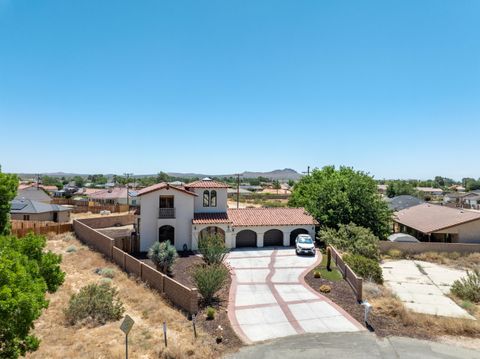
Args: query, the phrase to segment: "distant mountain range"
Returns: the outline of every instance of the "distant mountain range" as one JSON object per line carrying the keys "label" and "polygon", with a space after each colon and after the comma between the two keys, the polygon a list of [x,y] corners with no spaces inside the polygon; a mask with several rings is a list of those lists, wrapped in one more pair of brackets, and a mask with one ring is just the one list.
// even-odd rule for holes
{"label": "distant mountain range", "polygon": [[[292,180],[299,180],[303,175],[292,169],[286,168],[284,169],[279,169],[267,172],[261,172],[245,171],[240,175],[244,178],[249,178],[264,177],[273,180],[281,180],[285,181]],[[168,172],[166,173],[173,177],[193,178],[216,177],[225,177],[234,176],[237,174],[228,174],[220,175],[208,174],[190,173]],[[41,173],[40,176],[44,175],[54,177],[65,177],[67,178],[77,176],[86,177],[90,174],[56,172],[50,173]],[[18,176],[23,179],[30,179],[35,178],[38,174],[26,173],[17,173]],[[136,178],[154,176],[157,174],[148,174],[146,175],[135,175]],[[105,174],[108,178],[112,178],[114,174]]]}

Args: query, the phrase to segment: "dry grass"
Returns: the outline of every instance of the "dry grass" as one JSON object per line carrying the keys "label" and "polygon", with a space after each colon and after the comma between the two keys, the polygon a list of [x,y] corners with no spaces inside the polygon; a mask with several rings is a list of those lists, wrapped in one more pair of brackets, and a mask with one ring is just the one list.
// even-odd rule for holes
{"label": "dry grass", "polygon": [[392,249],[383,254],[383,258],[388,259],[402,259],[402,258],[419,260],[448,266],[460,269],[473,269],[480,266],[480,253],[462,254],[458,252],[426,252],[418,254],[409,254],[396,249]]}
{"label": "dry grass", "polygon": [[411,312],[405,306],[398,298],[393,295],[391,291],[384,287],[370,283],[365,283],[364,290],[364,297],[372,304],[374,313],[394,318],[399,321],[404,325],[427,330],[434,336],[451,335],[457,335],[475,337],[480,337],[480,310],[477,308],[470,313],[476,316],[476,320],[436,316]]}
{"label": "dry grass", "polygon": [[[113,267],[112,263],[105,260],[99,253],[93,252],[76,239],[71,233],[54,236],[48,242],[48,249],[63,255],[62,269],[67,273],[65,283],[55,294],[47,296],[51,305],[36,322],[34,331],[42,341],[39,350],[28,355],[29,358],[124,358],[124,336],[119,328],[121,321],[114,322],[101,326],[92,327],[70,326],[65,322],[63,310],[67,305],[71,295],[87,284],[100,281],[102,277],[93,271],[97,268]],[[126,311],[136,322],[129,336],[129,353],[132,358],[203,358],[219,356],[213,352],[214,338],[205,334],[198,327],[199,337],[194,342],[191,324],[181,312],[169,306],[163,298],[123,272],[118,269],[112,283],[119,291],[119,296],[124,304]],[[162,325],[165,320],[168,326],[168,349],[164,349]],[[67,253],[65,249],[74,244],[77,248],[76,252]]]}

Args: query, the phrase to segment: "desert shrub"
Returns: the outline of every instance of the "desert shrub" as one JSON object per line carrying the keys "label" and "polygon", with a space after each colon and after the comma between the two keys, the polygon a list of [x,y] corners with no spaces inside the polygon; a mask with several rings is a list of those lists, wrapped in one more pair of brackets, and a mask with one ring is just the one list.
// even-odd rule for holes
{"label": "desert shrub", "polygon": [[72,253],[77,251],[77,247],[73,245],[72,245],[68,247],[67,246],[66,252],[68,253]]}
{"label": "desert shrub", "polygon": [[372,281],[379,284],[383,283],[382,269],[377,261],[360,255],[354,254],[343,254],[343,259],[356,274],[364,278],[364,279]]}
{"label": "desert shrub", "polygon": [[330,293],[331,289],[332,288],[328,285],[322,285],[319,287],[319,291],[323,293]]}
{"label": "desert shrub", "polygon": [[325,242],[328,245],[332,245],[340,250],[363,256],[372,259],[379,260],[380,256],[378,244],[379,240],[372,232],[371,230],[357,225],[353,223],[346,225],[339,225],[339,229],[327,228],[322,229],[319,234],[321,240]]}
{"label": "desert shrub", "polygon": [[320,270],[315,270],[314,273],[314,278],[319,278],[321,277],[321,273]]}
{"label": "desert shrub", "polygon": [[202,296],[204,300],[205,304],[210,304],[214,296],[222,287],[225,283],[228,276],[228,270],[224,265],[214,264],[216,265],[202,266],[197,266],[194,270],[192,276],[195,284],[199,292]]}
{"label": "desert shrub", "polygon": [[446,254],[449,259],[456,260],[460,258],[461,256],[462,255],[458,252],[454,252],[456,251],[452,252]]}
{"label": "desert shrub", "polygon": [[392,258],[403,258],[404,256],[403,252],[401,250],[395,249],[391,249],[387,251],[387,255]]}
{"label": "desert shrub", "polygon": [[215,316],[215,309],[212,307],[208,307],[206,311],[206,314],[207,320],[213,320]]}
{"label": "desert shrub", "polygon": [[451,288],[451,292],[458,297],[462,299],[477,303],[480,302],[480,269],[475,269],[471,272],[467,270],[467,277],[456,280],[453,284]]}
{"label": "desert shrub", "polygon": [[48,291],[52,293],[56,291],[60,285],[64,282],[65,274],[60,268],[60,264],[62,259],[61,255],[54,254],[54,253],[49,251],[43,254],[41,258],[40,273],[44,278],[47,285]]}
{"label": "desert shrub", "polygon": [[125,311],[122,303],[118,296],[118,291],[113,287],[108,284],[90,284],[80,289],[78,293],[73,294],[70,299],[68,306],[64,311],[67,322],[72,325],[81,322],[90,322],[102,325],[109,321],[115,321],[120,319]]}
{"label": "desert shrub", "polygon": [[202,255],[203,260],[208,264],[218,264],[222,263],[228,251],[225,245],[224,239],[220,236],[215,234],[216,235],[208,235],[204,237],[199,239],[198,250]]}
{"label": "desert shrub", "polygon": [[112,268],[101,268],[97,270],[97,274],[98,274],[105,278],[110,278],[110,279],[115,277],[116,271]]}
{"label": "desert shrub", "polygon": [[111,280],[113,279],[109,278],[104,277],[99,280],[99,284],[102,285],[111,285],[113,281]]}
{"label": "desert shrub", "polygon": [[175,261],[178,256],[177,252],[174,246],[168,241],[162,242],[155,242],[149,250],[148,253],[148,258],[152,260],[152,261],[157,267],[157,269],[164,273],[168,273],[173,265]]}

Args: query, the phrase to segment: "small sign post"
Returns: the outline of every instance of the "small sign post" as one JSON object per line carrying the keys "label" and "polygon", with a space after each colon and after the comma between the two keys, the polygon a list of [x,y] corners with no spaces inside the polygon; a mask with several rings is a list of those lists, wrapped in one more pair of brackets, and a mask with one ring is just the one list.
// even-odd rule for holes
{"label": "small sign post", "polygon": [[133,319],[128,315],[126,315],[120,327],[120,328],[125,334],[126,355],[126,359],[128,359],[128,335],[134,324],[135,323]]}
{"label": "small sign post", "polygon": [[194,314],[192,314],[192,321],[194,336],[194,338],[197,338],[196,325],[196,315]]}
{"label": "small sign post", "polygon": [[163,325],[164,339],[165,347],[167,347],[167,326],[165,321],[164,320]]}

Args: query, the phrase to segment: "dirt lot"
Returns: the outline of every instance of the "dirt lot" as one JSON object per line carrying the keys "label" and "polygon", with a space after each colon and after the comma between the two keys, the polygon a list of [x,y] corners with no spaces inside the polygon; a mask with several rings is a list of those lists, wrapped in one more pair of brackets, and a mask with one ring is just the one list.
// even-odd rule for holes
{"label": "dirt lot", "polygon": [[[402,336],[446,342],[480,350],[480,311],[474,308],[469,312],[476,317],[476,321],[419,314],[410,312],[399,299],[393,296],[390,291],[383,286],[364,281],[364,298],[370,302],[373,307],[369,317],[369,323],[377,335],[382,337],[389,336]],[[324,284],[331,286],[331,292],[323,294],[339,305],[363,325],[364,319],[364,308],[358,304],[350,287],[346,281],[333,281],[321,278],[314,278],[313,270],[305,276],[306,282],[318,292],[320,286]]]}
{"label": "dirt lot", "polygon": [[[62,269],[67,273],[65,282],[56,293],[47,296],[51,305],[35,323],[35,332],[42,342],[38,351],[28,355],[29,358],[124,358],[124,336],[119,328],[121,320],[96,327],[73,327],[66,324],[63,312],[71,295],[87,284],[100,281],[102,277],[95,273],[95,269],[108,267],[116,269],[112,284],[118,288],[120,297],[124,304],[126,311],[136,322],[129,336],[130,357],[138,358],[215,358],[232,349],[226,345],[216,345],[214,337],[198,326],[198,338],[194,341],[191,321],[188,321],[184,313],[171,307],[163,297],[127,275],[112,263],[104,259],[99,253],[92,251],[74,238],[72,234],[68,233],[54,237],[48,241],[48,249],[63,255]],[[167,321],[168,331],[168,348],[164,348],[162,326],[163,321]],[[67,248],[72,252],[68,253]]]}

